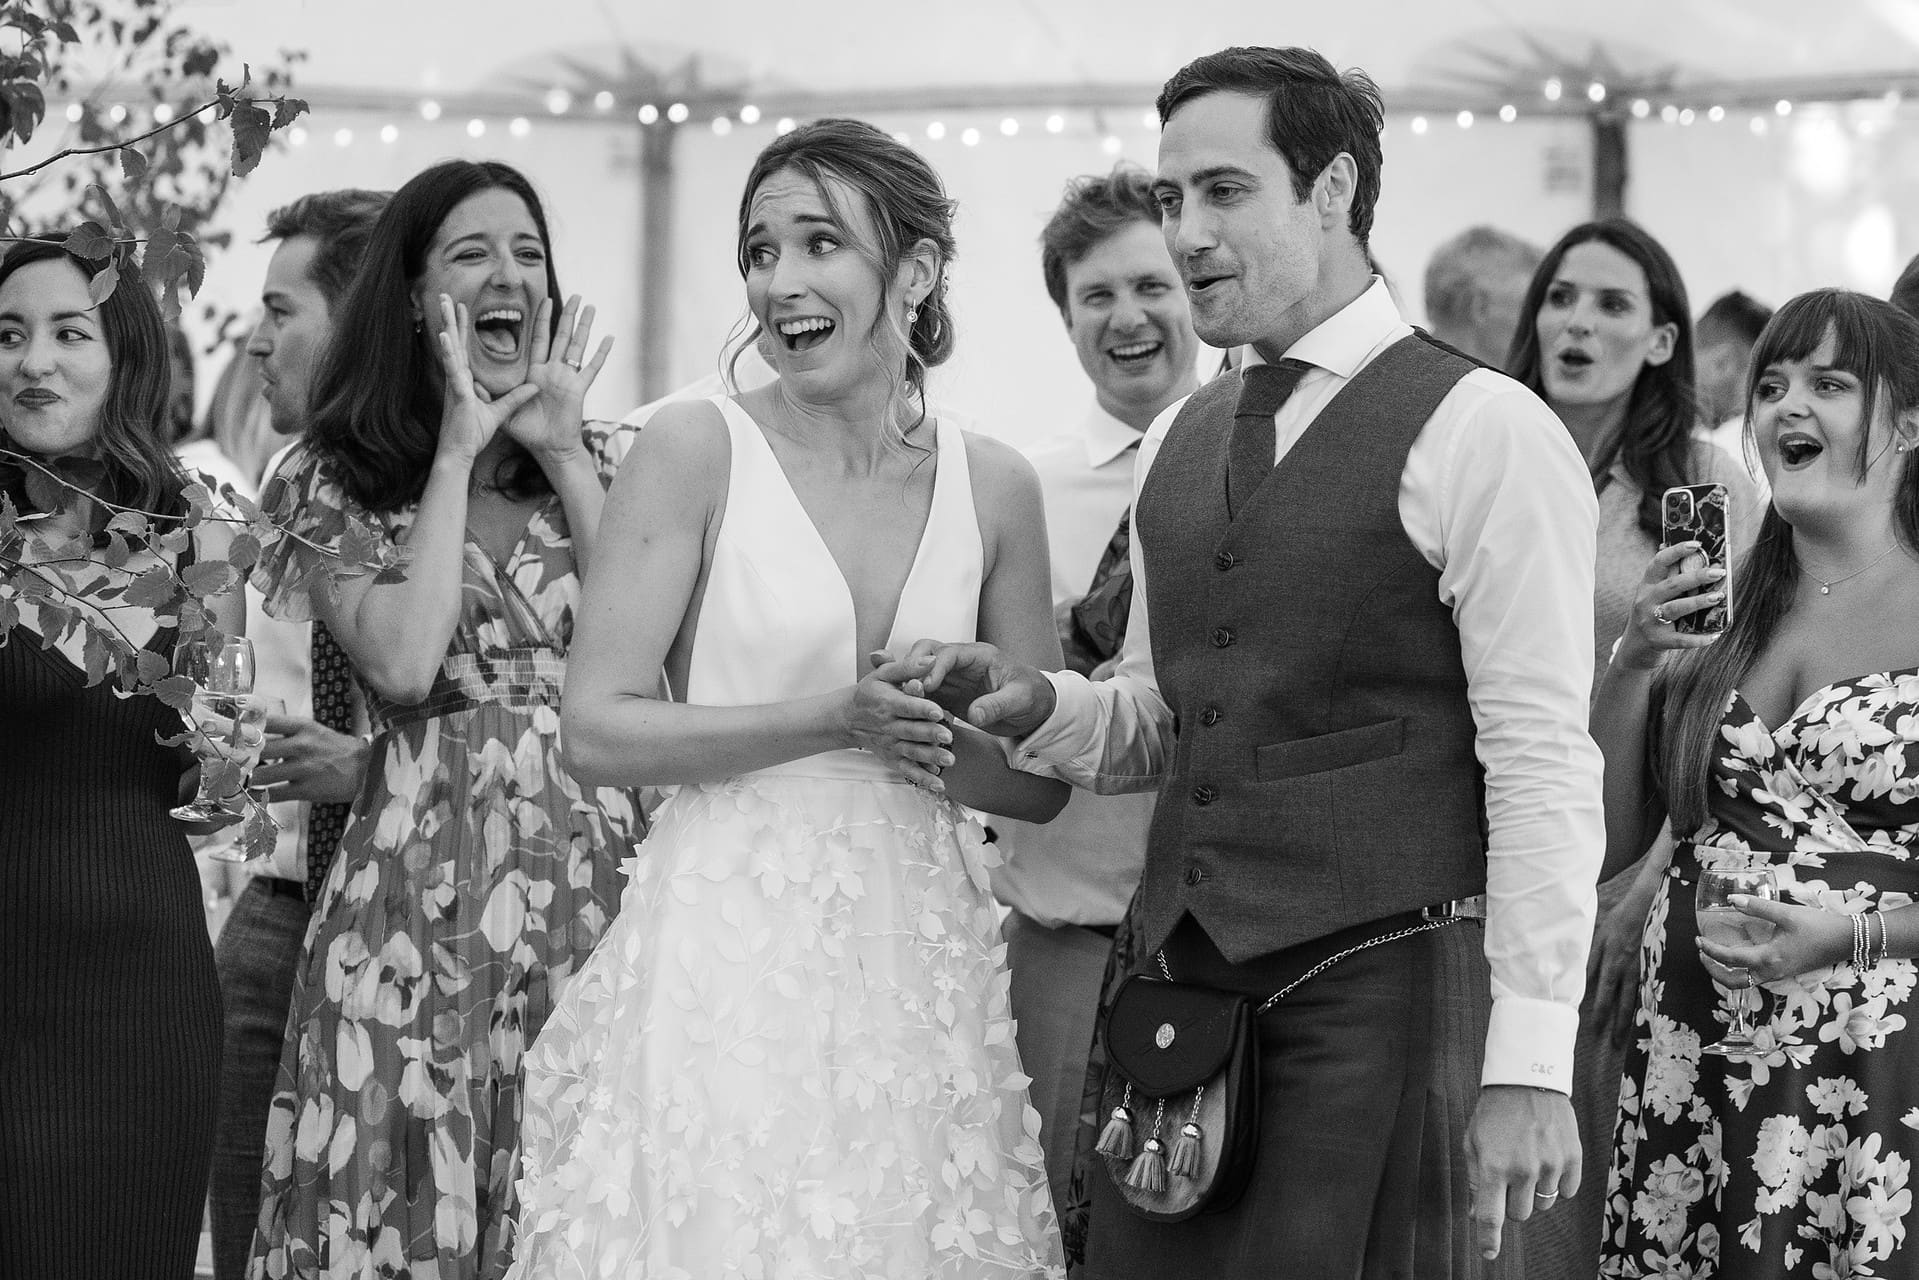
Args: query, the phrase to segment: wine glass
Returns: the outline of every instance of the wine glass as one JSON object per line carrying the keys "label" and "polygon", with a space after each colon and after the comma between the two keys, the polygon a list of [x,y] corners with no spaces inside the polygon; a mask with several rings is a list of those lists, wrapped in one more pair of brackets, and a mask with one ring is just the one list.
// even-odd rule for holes
{"label": "wine glass", "polygon": [[[1696,884],[1695,907],[1699,935],[1720,946],[1754,945],[1770,940],[1775,931],[1775,923],[1747,914],[1730,904],[1729,898],[1734,894],[1776,900],[1778,895],[1777,883],[1770,868],[1735,869],[1702,869]],[[1720,1041],[1703,1047],[1701,1052],[1730,1056],[1745,1055],[1756,1051],[1747,1006],[1753,987],[1746,970],[1737,969],[1749,979],[1743,988],[1727,989],[1732,1016],[1730,1028]]]}
{"label": "wine glass", "polygon": [[[183,644],[176,650],[174,672],[193,681],[195,688],[187,724],[203,741],[197,752],[203,761],[196,798],[171,810],[173,818],[196,823],[236,815],[248,778],[265,744],[266,704],[253,695],[254,660],[251,642],[240,636]],[[241,861],[245,857],[236,846],[228,845],[208,854],[221,861]],[[221,759],[238,769],[237,786],[230,772],[216,767]]]}

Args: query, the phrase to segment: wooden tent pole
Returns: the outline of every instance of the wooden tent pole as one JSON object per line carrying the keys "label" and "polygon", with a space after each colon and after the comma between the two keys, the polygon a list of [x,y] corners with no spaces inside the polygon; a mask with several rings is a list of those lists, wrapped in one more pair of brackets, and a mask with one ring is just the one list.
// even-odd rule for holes
{"label": "wooden tent pole", "polygon": [[644,404],[669,392],[669,384],[673,306],[674,213],[676,204],[676,174],[673,151],[681,126],[663,121],[640,129],[640,191],[641,205],[639,259],[639,398]]}

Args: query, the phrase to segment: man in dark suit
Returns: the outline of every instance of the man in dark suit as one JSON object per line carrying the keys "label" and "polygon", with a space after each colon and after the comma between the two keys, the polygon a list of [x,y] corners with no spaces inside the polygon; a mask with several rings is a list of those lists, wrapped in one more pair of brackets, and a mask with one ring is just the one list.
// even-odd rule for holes
{"label": "man in dark suit", "polygon": [[1204,342],[1242,349],[1242,365],[1161,414],[1142,443],[1136,481],[1133,609],[1118,675],[1102,682],[1022,667],[985,645],[920,644],[902,667],[944,705],[1005,738],[1017,766],[1098,791],[1159,790],[1142,887],[1138,955],[1178,979],[1264,998],[1321,960],[1340,957],[1258,1018],[1263,1116],[1252,1186],[1233,1208],[1167,1225],[1134,1216],[1104,1175],[1096,1177],[1088,1276],[1467,1277],[1500,1251],[1503,1228],[1578,1190],[1582,1163],[1567,1090],[1602,841],[1601,758],[1585,730],[1596,510],[1589,475],[1563,428],[1526,389],[1411,330],[1366,261],[1379,185],[1383,108],[1371,81],[1301,49],[1230,49],[1189,64],[1164,87],[1157,192],[1164,230]]}

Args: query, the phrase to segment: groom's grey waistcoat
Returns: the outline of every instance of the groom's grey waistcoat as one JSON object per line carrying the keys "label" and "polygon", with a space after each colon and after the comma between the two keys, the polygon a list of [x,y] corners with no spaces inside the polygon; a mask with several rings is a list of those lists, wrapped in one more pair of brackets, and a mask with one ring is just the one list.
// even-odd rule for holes
{"label": "groom's grey waistcoat", "polygon": [[1147,948],[1159,947],[1184,913],[1190,913],[1226,958],[1236,963],[1374,919],[1480,892],[1485,884],[1483,787],[1457,629],[1438,593],[1438,572],[1408,539],[1398,511],[1401,479],[1409,449],[1441,399],[1473,365],[1413,335],[1382,352],[1331,400],[1233,519],[1228,516],[1226,471],[1239,376],[1227,373],[1193,394],[1174,422],[1139,496],[1134,528],[1143,552],[1156,682],[1176,718],[1177,746],[1152,822],[1142,893]]}

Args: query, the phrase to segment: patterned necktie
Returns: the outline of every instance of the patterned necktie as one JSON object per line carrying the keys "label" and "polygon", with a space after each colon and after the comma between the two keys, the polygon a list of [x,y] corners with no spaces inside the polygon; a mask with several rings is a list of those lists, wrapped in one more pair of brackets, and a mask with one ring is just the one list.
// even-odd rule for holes
{"label": "patterned necktie", "polygon": [[1300,360],[1285,359],[1275,364],[1254,366],[1243,371],[1241,388],[1234,414],[1234,427],[1229,449],[1228,476],[1229,517],[1236,519],[1275,464],[1276,444],[1274,416],[1290,396],[1305,372],[1313,366]]}
{"label": "patterned necktie", "polygon": [[[312,695],[314,720],[326,728],[349,735],[353,730],[353,712],[351,696],[351,661],[325,624],[316,620],[312,625]],[[313,802],[309,807],[306,834],[305,898],[309,906],[316,903],[333,856],[339,844],[352,805],[345,802]]]}
{"label": "patterned necktie", "polygon": [[1130,559],[1130,508],[1121,515],[1116,531],[1105,548],[1086,594],[1071,608],[1062,641],[1067,668],[1086,675],[1118,653],[1125,639],[1133,586]]}

